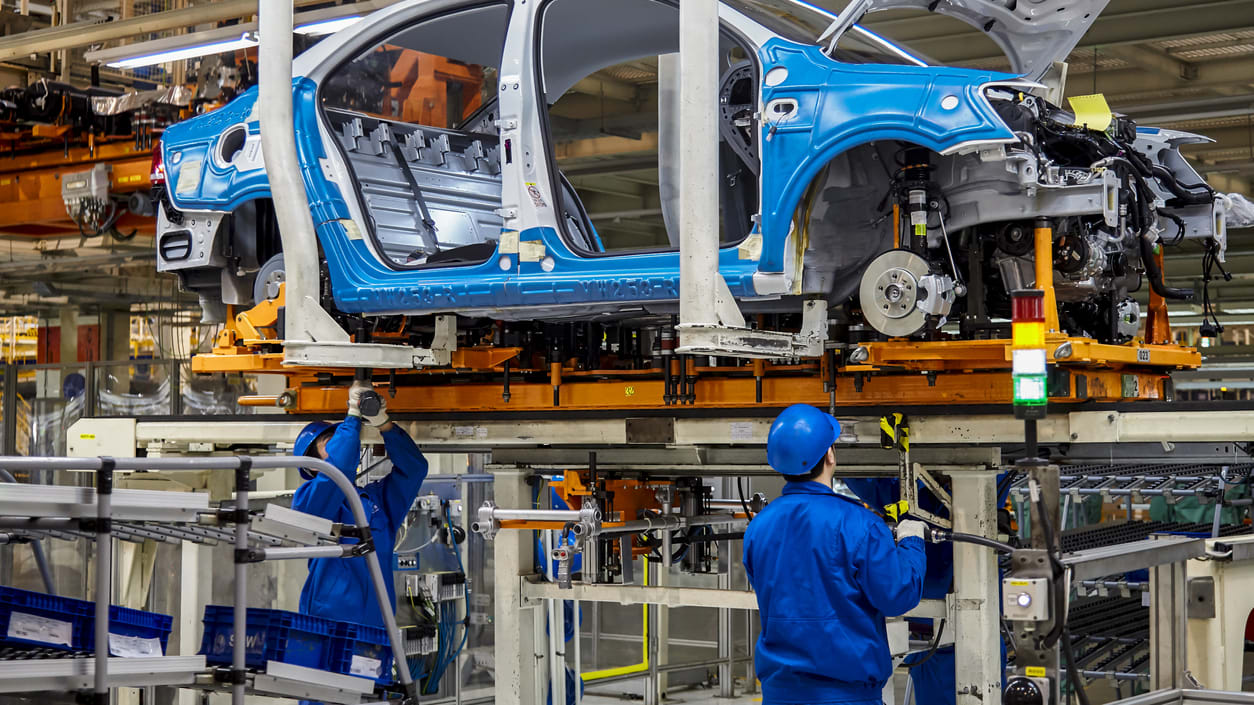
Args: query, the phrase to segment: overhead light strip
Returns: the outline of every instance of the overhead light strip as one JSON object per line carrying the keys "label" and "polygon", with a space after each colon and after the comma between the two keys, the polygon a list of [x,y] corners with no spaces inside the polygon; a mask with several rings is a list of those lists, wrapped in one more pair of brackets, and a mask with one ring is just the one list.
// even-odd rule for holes
{"label": "overhead light strip", "polygon": [[122,59],[106,64],[107,66],[120,69],[129,69],[166,63],[255,47],[258,43],[255,32],[246,32],[234,39],[207,43]]}
{"label": "overhead light strip", "polygon": [[[204,56],[257,46],[257,21],[243,23],[115,47],[90,51],[83,57],[90,63],[102,64],[115,68],[135,68]],[[297,13],[295,17],[295,33],[313,36],[331,34],[350,26],[369,13],[395,4],[398,0],[364,0],[357,3]]]}

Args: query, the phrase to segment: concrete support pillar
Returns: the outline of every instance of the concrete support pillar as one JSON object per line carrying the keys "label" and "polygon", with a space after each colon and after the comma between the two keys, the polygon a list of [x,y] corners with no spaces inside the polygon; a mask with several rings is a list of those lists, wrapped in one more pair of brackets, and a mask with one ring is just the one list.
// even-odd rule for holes
{"label": "concrete support pillar", "polygon": [[[495,688],[495,702],[499,705],[541,705],[544,701],[541,688],[544,680],[540,675],[546,672],[540,656],[548,649],[538,649],[535,640],[544,635],[543,620],[534,605],[524,606],[521,591],[521,578],[532,572],[531,532],[515,531],[501,531],[493,539],[495,578],[495,660],[496,669]],[[531,506],[531,491],[526,482],[527,472],[520,470],[495,470],[494,493],[497,506],[516,508]]]}
{"label": "concrete support pillar", "polygon": [[[130,310],[113,310],[100,311],[100,343],[101,361],[108,362],[129,360],[131,356],[131,341]],[[124,365],[104,365],[96,369],[95,390],[107,390],[116,394],[125,394],[130,392],[131,367]]]}
{"label": "concrete support pillar", "polygon": [[[957,705],[985,705],[1002,702],[1002,670],[1000,658],[1000,619],[999,586],[996,554],[987,548],[967,543],[955,543],[954,547],[956,675]],[[967,471],[951,471],[954,507],[963,507],[964,511],[953,513],[953,531],[992,538],[996,537],[996,471],[979,469]]]}
{"label": "concrete support pillar", "polygon": [[108,361],[128,360],[131,356],[131,348],[130,343],[131,335],[130,314],[129,310],[114,310],[102,310],[100,315],[101,337],[101,360]]}
{"label": "concrete support pillar", "polygon": [[61,308],[59,317],[60,337],[60,363],[75,363],[78,359],[78,313],[75,307]]}

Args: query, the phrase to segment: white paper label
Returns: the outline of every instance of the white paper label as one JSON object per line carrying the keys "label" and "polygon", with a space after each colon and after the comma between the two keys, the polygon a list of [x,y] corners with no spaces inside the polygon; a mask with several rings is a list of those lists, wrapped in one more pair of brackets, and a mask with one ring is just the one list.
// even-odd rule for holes
{"label": "white paper label", "polygon": [[7,637],[35,642],[72,647],[72,623],[15,611],[11,615],[7,633]]}
{"label": "white paper label", "polygon": [[138,658],[161,657],[162,653],[160,638],[144,638],[140,637],[114,634],[110,633],[109,638],[110,655],[127,658]]}
{"label": "white paper label", "polygon": [[474,435],[475,431],[475,426],[454,426],[453,431],[455,436],[460,437],[469,437]]}
{"label": "white paper label", "polygon": [[730,425],[730,438],[731,442],[751,441],[753,437],[753,430],[754,426],[753,422],[732,422]]}
{"label": "white paper label", "polygon": [[200,185],[202,160],[189,160],[180,167],[178,173],[178,179],[176,189],[176,193],[180,195],[189,194],[194,194],[198,189]]}
{"label": "white paper label", "polygon": [[350,664],[350,671],[352,675],[375,679],[381,675],[382,664],[381,660],[359,655],[353,655]]}

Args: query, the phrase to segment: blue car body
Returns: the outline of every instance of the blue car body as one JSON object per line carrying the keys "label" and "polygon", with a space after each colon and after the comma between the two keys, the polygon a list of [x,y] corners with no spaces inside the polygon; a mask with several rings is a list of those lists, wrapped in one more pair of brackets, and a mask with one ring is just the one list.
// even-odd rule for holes
{"label": "blue car body", "polygon": [[[582,208],[554,161],[544,109],[575,81],[540,63],[545,8],[562,2],[477,4],[468,0],[408,0],[333,35],[297,59],[293,84],[295,130],[301,170],[335,308],[347,315],[459,314],[505,320],[554,320],[675,312],[679,294],[678,250],[606,251],[591,219],[575,234],[566,220]],[[882,169],[881,145],[908,145],[929,155],[936,189],[946,192],[945,208],[924,215],[926,242],[914,246],[930,260],[911,259],[897,269],[925,281],[935,296],[918,304],[906,324],[870,321],[885,336],[909,335],[944,324],[964,276],[943,247],[951,232],[1041,215],[1083,219],[1083,237],[1110,256],[1064,278],[1060,300],[1090,302],[1104,295],[1123,319],[1140,320],[1127,282],[1110,273],[1118,256],[1137,260],[1136,238],[1095,233],[1103,208],[1102,162],[1084,163],[1079,177],[1049,161],[1002,113],[1024,109],[1057,122],[1061,113],[1030,95],[1059,51],[1069,51],[1104,3],[1099,0],[1054,8],[1032,23],[975,0],[955,0],[936,10],[1007,31],[995,36],[1020,74],[929,65],[850,21],[795,0],[723,0],[721,41],[743,48],[754,95],[741,126],[754,154],[742,158],[757,182],[744,239],[721,244],[717,263],[728,292],[744,312],[788,310],[787,298],[825,298],[832,307],[852,300],[873,256],[895,248],[895,232],[862,195],[845,208],[817,206],[813,195],[850,182],[850,174]],[[274,294],[275,247],[240,241],[271,194],[261,154],[256,89],[215,111],[168,128],[159,147],[167,177],[157,231],[158,269],[179,274],[185,288],[200,292],[205,311],[254,304]],[[460,13],[472,19],[496,7],[507,19],[501,59],[519,74],[501,79],[498,108],[466,130],[444,130],[325,107],[326,87],[343,67],[406,32]],[[639,49],[616,47],[581,70],[577,61],[561,70],[578,77],[625,58],[663,54],[678,49],[677,6],[668,0],[586,0],[585,11],[608,15],[606,29],[648,16],[614,37],[638,40]],[[1186,237],[1222,239],[1221,206],[1202,197],[1169,213]],[[804,41],[775,29],[763,6],[841,27],[835,38]],[[1149,154],[1175,155],[1163,163],[1183,184],[1202,181],[1174,148],[1196,137],[1137,132]],[[835,41],[853,27],[904,61],[843,61]],[[395,193],[411,193],[410,203],[422,202],[434,183],[443,207],[397,215]],[[906,195],[896,174],[853,184],[868,193]],[[384,184],[356,177],[362,169],[387,169],[393,144],[402,165]],[[1030,271],[1030,258],[998,258],[1007,292],[1015,271]],[[860,0],[863,10],[922,5],[918,0]],[[1127,339],[1106,321],[1091,325],[1093,337]],[[415,241],[413,253],[380,234],[390,227]],[[459,214],[457,184],[465,184],[468,210]],[[461,226],[467,234],[448,244],[439,239]],[[456,156],[463,168],[450,177],[446,155]],[[430,180],[420,190],[412,175],[425,169]],[[475,256],[435,256],[469,248]]]}

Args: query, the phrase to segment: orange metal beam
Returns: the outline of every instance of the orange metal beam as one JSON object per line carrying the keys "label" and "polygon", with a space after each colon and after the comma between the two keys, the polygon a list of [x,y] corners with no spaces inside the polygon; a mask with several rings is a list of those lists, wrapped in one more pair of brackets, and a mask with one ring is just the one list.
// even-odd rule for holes
{"label": "orange metal beam", "polygon": [[[861,344],[868,350],[868,358],[864,366],[856,369],[870,371],[877,367],[897,368],[921,371],[1008,370],[1011,357],[1011,339],[932,341],[914,341],[902,339]],[[1130,366],[1174,369],[1199,367],[1201,363],[1200,354],[1195,349],[1169,344],[1148,344],[1138,343],[1123,345],[1102,344],[1087,338],[1077,338],[1049,334],[1046,339],[1048,360],[1052,363],[1081,364],[1103,367],[1121,367]],[[1064,343],[1071,343],[1071,356],[1062,360],[1055,359],[1055,351]]]}
{"label": "orange metal beam", "polygon": [[1052,228],[1046,226],[1034,228],[1035,288],[1043,290],[1045,294],[1044,306],[1046,333],[1057,333],[1059,329],[1058,311],[1053,283],[1053,233]]}
{"label": "orange metal beam", "polygon": [[[928,374],[871,374],[839,376],[834,394],[825,393],[820,375],[765,376],[762,383],[762,401],[757,403],[755,380],[752,376],[728,376],[726,368],[704,368],[697,380],[695,408],[741,408],[786,406],[796,402],[826,406],[833,400],[837,407],[904,405],[1006,404],[1011,402],[1011,376],[1007,371]],[[602,379],[595,381],[568,381],[559,386],[559,405],[553,405],[552,386],[547,382],[511,382],[509,402],[503,401],[500,383],[430,384],[395,387],[396,395],[387,402],[394,412],[519,411],[572,410],[635,410],[676,408],[663,401],[664,383],[660,376],[648,379]],[[1050,401],[1061,402],[1165,399],[1163,373],[1101,369],[1074,369],[1066,380],[1067,388],[1052,396]],[[296,403],[291,410],[304,413],[337,413],[347,404],[347,386],[318,386],[313,378],[293,379]]]}

